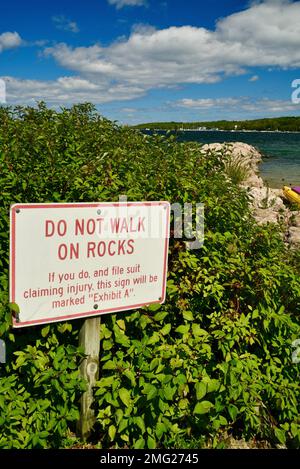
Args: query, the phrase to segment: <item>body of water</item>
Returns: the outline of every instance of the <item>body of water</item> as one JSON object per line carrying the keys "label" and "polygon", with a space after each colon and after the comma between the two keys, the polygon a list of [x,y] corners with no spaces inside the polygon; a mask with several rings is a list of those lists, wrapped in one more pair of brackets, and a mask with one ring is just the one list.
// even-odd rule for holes
{"label": "body of water", "polygon": [[175,132],[179,141],[196,141],[205,144],[209,143],[238,142],[243,142],[257,147],[263,156],[263,161],[260,167],[260,173],[263,179],[272,187],[281,187],[284,185],[300,185],[300,133],[270,132],[244,132],[202,131],[189,131],[185,132]]}

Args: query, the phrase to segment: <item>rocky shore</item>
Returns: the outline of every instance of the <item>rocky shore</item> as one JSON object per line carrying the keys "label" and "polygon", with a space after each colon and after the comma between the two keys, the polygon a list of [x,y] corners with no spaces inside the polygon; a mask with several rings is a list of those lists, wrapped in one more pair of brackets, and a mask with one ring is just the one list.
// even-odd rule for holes
{"label": "rocky shore", "polygon": [[204,145],[201,150],[205,152],[216,151],[229,156],[232,162],[236,160],[240,165],[241,160],[247,170],[245,180],[240,184],[246,189],[248,193],[253,215],[258,224],[273,223],[281,225],[284,238],[286,243],[293,247],[300,247],[300,211],[291,211],[288,203],[284,196],[282,189],[275,189],[267,186],[259,174],[259,165],[262,160],[262,156],[256,148],[245,143],[238,142],[232,143],[216,143]]}

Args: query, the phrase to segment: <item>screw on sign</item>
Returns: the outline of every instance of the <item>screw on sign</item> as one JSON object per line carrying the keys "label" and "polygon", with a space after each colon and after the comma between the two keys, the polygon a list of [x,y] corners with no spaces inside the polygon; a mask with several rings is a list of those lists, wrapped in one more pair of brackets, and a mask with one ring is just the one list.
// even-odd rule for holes
{"label": "screw on sign", "polygon": [[107,203],[44,204],[17,204],[11,207],[10,256],[10,299],[13,316],[13,326],[19,328],[28,326],[81,318],[85,319],[80,334],[80,344],[84,349],[86,356],[79,369],[88,383],[88,388],[81,398],[81,417],[77,430],[84,439],[89,435],[95,419],[91,405],[93,398],[92,389],[98,377],[100,344],[99,336],[100,326],[100,315],[116,312],[127,312],[141,307],[165,302],[169,233],[170,206],[169,202],[128,202]]}

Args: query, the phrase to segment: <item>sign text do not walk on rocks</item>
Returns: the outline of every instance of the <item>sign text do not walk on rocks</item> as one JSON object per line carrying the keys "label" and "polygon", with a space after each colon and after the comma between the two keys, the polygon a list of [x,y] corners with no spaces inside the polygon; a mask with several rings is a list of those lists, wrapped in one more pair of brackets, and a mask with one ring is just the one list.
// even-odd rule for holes
{"label": "sign text do not walk on rocks", "polygon": [[154,303],[161,303],[165,300],[169,230],[170,206],[168,202],[123,202],[117,203],[18,204],[11,206],[10,281],[10,301],[15,304],[18,313],[14,319],[14,327],[20,327],[85,317],[96,316],[100,314],[133,309]]}

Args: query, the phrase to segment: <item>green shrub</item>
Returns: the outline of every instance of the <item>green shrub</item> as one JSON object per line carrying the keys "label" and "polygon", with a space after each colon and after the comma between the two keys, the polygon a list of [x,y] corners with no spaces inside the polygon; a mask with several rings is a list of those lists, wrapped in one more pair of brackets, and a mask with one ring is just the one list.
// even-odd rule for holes
{"label": "green shrub", "polygon": [[[0,448],[34,448],[59,447],[64,439],[70,424],[74,426],[79,417],[78,402],[78,396],[86,387],[78,377],[78,352],[74,346],[65,344],[59,346],[59,340],[62,330],[71,328],[70,324],[56,327],[52,327],[52,334],[49,325],[40,330],[41,338],[36,340],[34,345],[24,345],[22,349],[14,352],[14,357],[9,356],[10,363],[6,368],[6,375],[0,377]],[[27,342],[31,340],[27,333]]]}
{"label": "green shrub", "polygon": [[8,364],[0,367],[0,447],[62,447],[69,430],[74,430],[78,412],[78,399],[85,385],[78,379],[77,368],[82,355],[76,347],[81,321],[38,327],[12,331],[8,306],[8,283],[9,205],[18,202],[117,201],[120,194],[126,194],[129,200],[168,200],[172,203],[205,203],[205,245],[197,251],[188,251],[184,240],[170,239],[167,302],[163,305],[103,317],[101,324],[101,364],[100,377],[95,390],[95,409],[97,416],[94,438],[104,447],[177,447],[182,443],[211,441],[217,447],[227,433],[239,437],[263,439],[293,447],[300,447],[299,390],[299,365],[292,363],[293,341],[300,337],[299,316],[300,293],[299,255],[288,252],[274,226],[257,227],[249,212],[247,194],[225,176],[225,164],[217,153],[205,159],[198,144],[179,144],[172,138],[145,136],[136,131],[120,127],[98,115],[90,104],[80,105],[57,112],[41,104],[36,108],[0,108],[1,205],[0,210],[0,335],[8,342]]}

